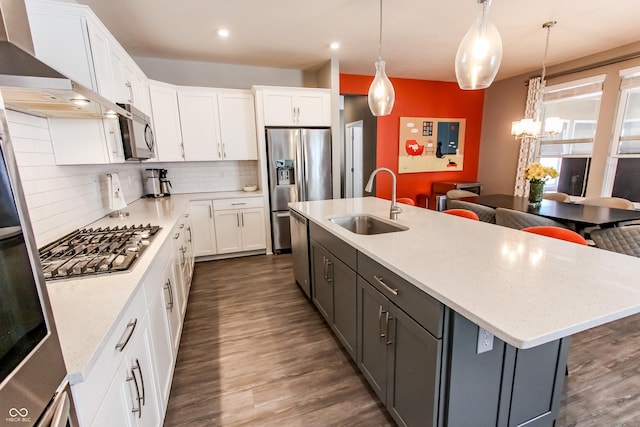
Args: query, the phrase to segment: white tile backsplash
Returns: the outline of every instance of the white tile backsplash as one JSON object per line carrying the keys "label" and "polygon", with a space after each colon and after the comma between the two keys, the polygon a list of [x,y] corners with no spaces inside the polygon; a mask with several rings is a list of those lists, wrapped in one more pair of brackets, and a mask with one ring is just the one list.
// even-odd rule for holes
{"label": "white tile backsplash", "polygon": [[257,161],[241,161],[170,163],[131,163],[103,165],[56,165],[47,119],[8,110],[9,130],[37,244],[40,247],[58,238],[109,214],[107,188],[107,173],[118,173],[127,204],[143,196],[142,172],[147,168],[167,168],[173,193],[228,191],[240,190],[243,186],[258,183]]}

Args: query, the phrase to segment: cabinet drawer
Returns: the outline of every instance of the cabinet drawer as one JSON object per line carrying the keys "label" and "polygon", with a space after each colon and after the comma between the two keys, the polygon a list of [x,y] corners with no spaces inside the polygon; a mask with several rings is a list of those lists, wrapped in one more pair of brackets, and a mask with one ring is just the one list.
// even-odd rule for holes
{"label": "cabinet drawer", "polygon": [[357,251],[351,246],[324,229],[312,222],[309,222],[309,227],[310,237],[319,243],[330,252],[334,254],[335,256],[354,270],[356,269],[356,255]]}
{"label": "cabinet drawer", "polygon": [[366,280],[437,338],[442,338],[444,316],[444,305],[396,274],[365,255],[358,252],[357,257],[358,274]]}
{"label": "cabinet drawer", "polygon": [[263,199],[260,197],[253,197],[249,198],[241,198],[229,199],[213,200],[213,204],[214,210],[218,211],[223,210],[232,210],[248,208],[252,208],[263,207]]}
{"label": "cabinet drawer", "polygon": [[123,310],[121,315],[116,321],[104,341],[104,346],[95,350],[100,352],[97,360],[84,381],[73,386],[72,389],[81,425],[89,425],[100,406],[104,395],[112,381],[115,373],[130,345],[140,333],[141,325],[146,313],[146,304],[143,288],[139,287],[128,304]]}

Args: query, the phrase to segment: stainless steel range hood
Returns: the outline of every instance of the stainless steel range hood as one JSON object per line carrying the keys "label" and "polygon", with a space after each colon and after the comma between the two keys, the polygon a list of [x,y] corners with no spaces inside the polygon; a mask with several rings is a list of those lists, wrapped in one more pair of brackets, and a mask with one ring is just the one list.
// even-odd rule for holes
{"label": "stainless steel range hood", "polygon": [[66,77],[37,59],[35,55],[26,8],[24,0],[0,0],[0,89],[6,108],[46,117],[83,118],[104,118],[118,114],[130,117],[130,113],[104,97]]}

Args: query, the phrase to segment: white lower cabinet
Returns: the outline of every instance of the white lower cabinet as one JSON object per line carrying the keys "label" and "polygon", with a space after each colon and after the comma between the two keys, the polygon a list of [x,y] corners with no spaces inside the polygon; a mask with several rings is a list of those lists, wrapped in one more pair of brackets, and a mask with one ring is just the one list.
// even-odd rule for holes
{"label": "white lower cabinet", "polygon": [[262,205],[262,199],[258,198],[244,198],[238,199],[214,200],[214,214],[217,250],[220,254],[264,249],[266,246],[264,212]]}
{"label": "white lower cabinet", "polygon": [[192,222],[191,226],[193,231],[193,248],[194,256],[205,256],[217,254],[214,216],[213,213],[213,202],[210,200],[191,201],[190,208]]}
{"label": "white lower cabinet", "polygon": [[164,407],[159,401],[154,357],[152,353],[152,343],[149,328],[149,320],[146,316],[137,326],[137,331],[135,339],[132,337],[122,363],[118,369],[92,425],[96,427],[128,426],[144,426],[155,427],[161,425],[164,413]]}
{"label": "white lower cabinet", "polygon": [[210,200],[199,200],[190,202],[190,208],[192,220],[194,255],[197,257],[248,251],[261,250],[266,248],[266,236],[263,201],[260,197]]}
{"label": "white lower cabinet", "polygon": [[253,208],[251,209],[226,210],[215,212],[216,233],[216,242],[219,253],[225,253],[256,250],[264,249],[266,245],[265,235],[264,208]]}
{"label": "white lower cabinet", "polygon": [[79,420],[81,426],[111,427],[116,426],[162,426],[170,391],[178,347],[180,340],[188,290],[193,270],[189,211],[178,220],[173,231],[179,230],[178,246],[171,235],[158,251],[148,268],[146,276],[133,293],[105,341],[102,349],[85,380],[73,385],[72,389]]}

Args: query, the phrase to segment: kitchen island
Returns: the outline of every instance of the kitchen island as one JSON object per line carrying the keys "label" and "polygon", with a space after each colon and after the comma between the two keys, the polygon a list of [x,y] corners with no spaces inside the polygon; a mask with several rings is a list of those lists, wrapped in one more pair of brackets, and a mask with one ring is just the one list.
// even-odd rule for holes
{"label": "kitchen island", "polygon": [[[389,201],[371,198],[295,203],[289,206],[310,220],[312,259],[318,246],[326,248],[328,263],[338,264],[325,234],[351,248],[357,253],[354,263],[346,262],[357,274],[357,325],[356,362],[376,391],[376,378],[367,364],[367,295],[381,296],[393,302],[395,297],[362,268],[375,263],[395,281],[403,281],[444,306],[440,329],[427,329],[434,339],[440,340],[437,356],[433,421],[424,425],[466,424],[490,425],[552,425],[562,389],[569,335],[640,311],[640,259],[534,235],[486,223],[472,221],[406,205],[396,222],[409,230],[376,235],[355,234],[330,221],[331,217],[355,214],[367,214],[388,219]],[[382,323],[388,322],[385,312],[397,312],[419,321],[420,311],[393,306],[388,310],[389,301],[379,304]],[[396,420],[403,424],[401,406],[394,398],[394,393],[377,392]],[[316,271],[312,275],[322,298],[323,271],[318,276]],[[337,302],[339,276],[335,276],[333,299]],[[335,332],[335,322],[320,309]],[[315,270],[322,270],[322,262],[316,263]],[[390,376],[390,388],[396,387],[392,382],[395,374]],[[394,335],[383,328],[381,335]],[[401,358],[396,349],[391,358]],[[388,278],[379,275],[388,286]],[[372,287],[376,292],[365,292]],[[320,241],[314,241],[314,233]]]}

